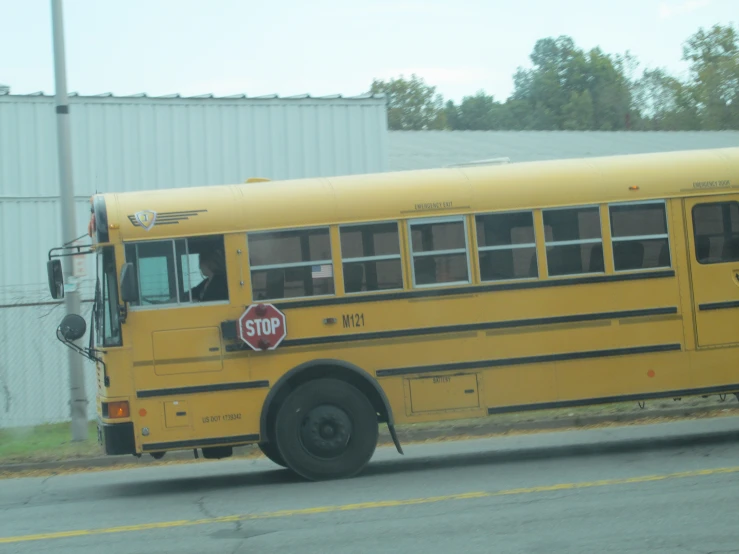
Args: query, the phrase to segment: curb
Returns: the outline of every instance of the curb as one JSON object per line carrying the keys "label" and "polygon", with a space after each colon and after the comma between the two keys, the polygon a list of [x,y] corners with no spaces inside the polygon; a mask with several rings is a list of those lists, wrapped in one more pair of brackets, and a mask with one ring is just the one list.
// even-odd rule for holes
{"label": "curb", "polygon": [[[573,416],[546,420],[519,422],[503,424],[482,419],[480,424],[471,424],[456,426],[416,428],[410,426],[398,429],[398,437],[402,445],[419,442],[452,440],[515,433],[534,433],[612,424],[636,424],[654,423],[660,419],[691,418],[702,416],[709,418],[722,417],[727,412],[734,412],[738,408],[719,405],[652,410],[592,416]],[[0,464],[0,474],[19,473],[34,471],[43,471],[106,468],[163,465],[169,462],[195,462],[192,450],[169,452],[161,462],[143,454],[140,459],[129,455],[71,459],[58,461],[8,464]],[[259,452],[255,444],[234,448],[234,456],[230,459],[240,459]],[[379,445],[384,446],[392,445],[392,440],[387,430],[382,429],[379,438]]]}

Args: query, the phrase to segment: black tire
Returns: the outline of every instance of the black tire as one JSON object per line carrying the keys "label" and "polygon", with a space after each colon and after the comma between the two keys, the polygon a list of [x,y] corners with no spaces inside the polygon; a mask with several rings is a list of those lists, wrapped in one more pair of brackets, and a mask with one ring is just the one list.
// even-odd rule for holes
{"label": "black tire", "polygon": [[268,443],[259,443],[258,446],[261,451],[269,460],[278,465],[284,468],[288,467],[287,466],[279,451],[275,442],[270,442]]}
{"label": "black tire", "polygon": [[378,439],[378,421],[376,412],[367,397],[354,387],[345,382],[334,379],[321,379],[306,383],[295,390],[285,399],[277,414],[275,435],[277,446],[288,468],[306,479],[316,481],[321,480],[347,478],[358,474],[367,464],[375,451]]}

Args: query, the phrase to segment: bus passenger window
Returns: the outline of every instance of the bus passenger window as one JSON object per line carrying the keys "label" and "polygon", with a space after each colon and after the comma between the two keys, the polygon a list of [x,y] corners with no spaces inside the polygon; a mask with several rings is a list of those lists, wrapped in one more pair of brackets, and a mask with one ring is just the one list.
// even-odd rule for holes
{"label": "bus passenger window", "polygon": [[454,284],[469,283],[469,267],[467,254],[466,227],[465,218],[461,217],[445,218],[423,219],[409,222],[413,271],[413,282],[415,286],[425,286],[437,284]]}
{"label": "bus passenger window", "polygon": [[[182,285],[181,289],[190,297],[182,301],[203,302],[229,301],[223,237],[198,237],[187,239],[185,252],[178,250],[178,275]],[[180,243],[185,241],[176,241]]]}
{"label": "bus passenger window", "polygon": [[329,228],[313,228],[298,230],[257,232],[248,234],[249,261],[250,263],[253,300],[262,300],[318,296],[334,294],[334,285]]}
{"label": "bus passenger window", "polygon": [[491,281],[533,278],[538,278],[538,271],[533,216],[532,212],[519,212],[482,215],[476,216],[476,229],[478,245],[480,272],[482,281]]}
{"label": "bus passenger window", "polygon": [[403,289],[403,279],[398,227],[397,222],[340,226],[340,237],[345,293],[351,293],[399,289]]}
{"label": "bus passenger window", "polygon": [[735,202],[723,202],[721,203],[710,203],[695,205],[692,211],[696,257],[699,263],[704,264],[722,263],[739,261],[739,204]]}
{"label": "bus passenger window", "polygon": [[614,267],[616,271],[623,271],[671,267],[666,209],[666,205],[664,201],[623,204],[614,204],[609,206],[609,211],[613,249]]}
{"label": "bus passenger window", "polygon": [[575,275],[589,273],[604,273],[604,268],[599,207],[577,207],[579,208],[550,209],[543,212],[548,275],[553,276]]}
{"label": "bus passenger window", "polygon": [[139,299],[131,303],[132,306],[150,306],[188,304],[192,302],[207,302],[228,301],[224,245],[223,236],[128,243],[125,247],[125,260],[134,265],[138,279]]}

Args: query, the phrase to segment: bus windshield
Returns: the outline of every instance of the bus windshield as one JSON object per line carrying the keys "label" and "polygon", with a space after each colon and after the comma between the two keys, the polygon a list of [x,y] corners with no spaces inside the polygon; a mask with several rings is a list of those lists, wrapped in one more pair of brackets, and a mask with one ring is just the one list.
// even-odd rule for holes
{"label": "bus windshield", "polygon": [[118,289],[114,247],[104,247],[97,252],[97,260],[96,304],[94,310],[97,341],[98,346],[121,346],[121,335],[120,322],[118,316]]}

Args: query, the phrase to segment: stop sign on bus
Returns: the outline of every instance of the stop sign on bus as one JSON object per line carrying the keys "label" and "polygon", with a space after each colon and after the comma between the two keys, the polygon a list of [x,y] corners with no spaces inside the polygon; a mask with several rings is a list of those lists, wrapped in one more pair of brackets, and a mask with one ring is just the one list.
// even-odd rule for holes
{"label": "stop sign on bus", "polygon": [[286,336],[286,319],[284,314],[273,305],[268,304],[254,304],[248,307],[239,319],[238,324],[238,337],[253,349],[258,351],[276,349]]}

